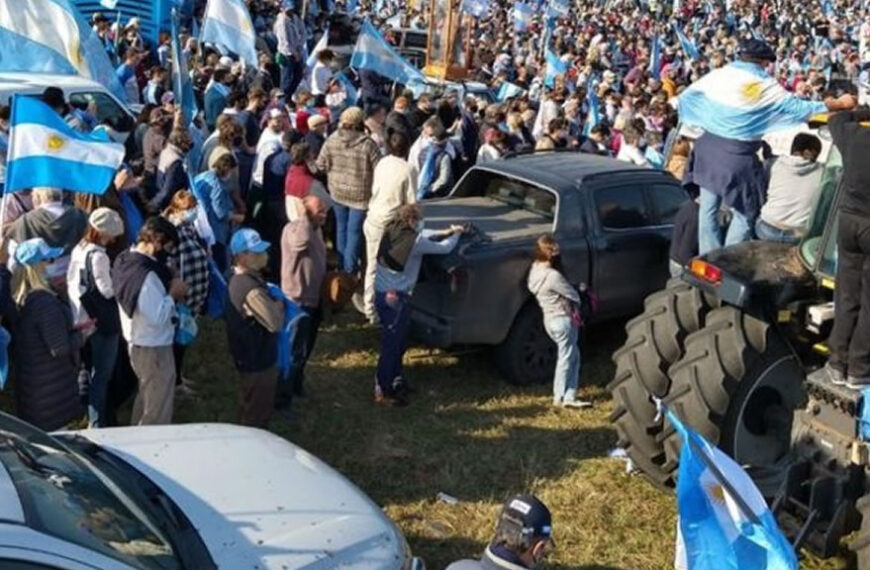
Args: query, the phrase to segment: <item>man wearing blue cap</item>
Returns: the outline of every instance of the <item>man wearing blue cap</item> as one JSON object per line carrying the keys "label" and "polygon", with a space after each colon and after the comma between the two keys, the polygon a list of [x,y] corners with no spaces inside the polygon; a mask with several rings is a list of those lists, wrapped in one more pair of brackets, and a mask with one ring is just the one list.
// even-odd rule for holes
{"label": "man wearing blue cap", "polygon": [[273,410],[277,385],[278,335],[284,324],[284,301],[271,297],[261,272],[267,267],[269,242],[263,241],[255,229],[241,228],[234,233],[230,242],[230,251],[233,257],[232,275],[228,283],[229,302],[226,308],[226,323],[229,348],[235,365],[241,376],[239,424],[266,429]]}
{"label": "man wearing blue cap", "polygon": [[446,570],[524,570],[536,568],[544,558],[552,541],[552,518],[549,509],[537,497],[530,495],[517,495],[505,503],[498,521],[494,538],[479,561],[471,560],[460,560],[448,566]]}

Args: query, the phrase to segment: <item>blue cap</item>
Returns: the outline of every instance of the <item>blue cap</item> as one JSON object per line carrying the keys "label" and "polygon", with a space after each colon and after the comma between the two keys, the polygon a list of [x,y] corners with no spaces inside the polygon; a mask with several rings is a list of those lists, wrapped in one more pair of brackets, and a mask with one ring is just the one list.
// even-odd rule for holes
{"label": "blue cap", "polygon": [[55,259],[63,255],[63,248],[58,247],[54,248],[49,246],[42,238],[34,238],[21,243],[16,247],[14,255],[16,261],[23,265],[35,265],[42,261],[46,261]]}
{"label": "blue cap", "polygon": [[524,536],[536,538],[549,538],[552,533],[552,518],[549,509],[537,497],[530,495],[516,495],[505,503],[499,519],[499,525],[517,531]]}
{"label": "blue cap", "polygon": [[267,251],[270,246],[269,242],[263,241],[258,232],[252,229],[246,228],[241,228],[234,233],[231,239],[230,248],[232,255],[236,255],[247,252],[256,253],[263,253]]}

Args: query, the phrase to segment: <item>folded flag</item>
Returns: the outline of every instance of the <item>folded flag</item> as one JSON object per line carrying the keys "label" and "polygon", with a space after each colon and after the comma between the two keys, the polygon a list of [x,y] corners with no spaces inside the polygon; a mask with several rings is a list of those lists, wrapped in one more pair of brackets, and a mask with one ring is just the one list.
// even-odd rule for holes
{"label": "folded flag", "polygon": [[517,85],[506,81],[503,81],[500,86],[498,91],[496,97],[499,102],[503,102],[509,99],[522,96],[526,91]]}
{"label": "folded flag", "polygon": [[243,0],[209,0],[204,13],[200,40],[204,43],[211,43],[224,48],[236,54],[254,69],[258,66],[257,54],[255,46],[256,36],[248,9]]}
{"label": "folded flag", "polygon": [[5,191],[10,192],[41,186],[57,187],[74,192],[103,194],[110,185],[124,158],[125,150],[123,145],[110,142],[105,134],[87,135],[74,130],[53,110],[41,101],[32,97],[17,95],[13,99],[11,117]]}
{"label": "folded flag", "polygon": [[569,69],[568,64],[560,59],[551,49],[547,49],[546,54],[545,86],[552,88],[555,86],[555,81],[557,77],[566,75]]}
{"label": "folded flag", "polygon": [[714,570],[751,568],[755,570],[798,570],[797,558],[790,544],[779,528],[763,497],[748,475],[737,463],[684,424],[669,410],[665,410],[667,419],[680,435],[682,442],[677,489],[679,522],[676,567],[691,570]]}
{"label": "folded flag", "polygon": [[0,72],[25,72],[79,75],[101,83],[122,101],[126,101],[126,94],[117,77],[103,44],[91,27],[69,0],[16,0],[0,2]]}
{"label": "folded flag", "polygon": [[748,141],[760,140],[765,134],[799,126],[811,116],[826,111],[826,104],[798,98],[788,92],[759,66],[748,62],[738,61],[712,71],[691,85],[678,99],[678,112],[682,123],[702,128],[706,131],[725,138]]}
{"label": "folded flag", "polygon": [[375,72],[393,81],[406,85],[415,81],[422,82],[424,77],[421,72],[401,57],[386,41],[374,26],[367,19],[362,25],[351,59],[350,65],[357,69],[367,69]]}

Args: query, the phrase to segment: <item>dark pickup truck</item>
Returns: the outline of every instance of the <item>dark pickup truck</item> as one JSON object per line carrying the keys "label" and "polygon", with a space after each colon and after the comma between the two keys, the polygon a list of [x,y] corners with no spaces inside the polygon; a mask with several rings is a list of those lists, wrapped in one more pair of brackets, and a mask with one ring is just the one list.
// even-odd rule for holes
{"label": "dark pickup truck", "polygon": [[509,382],[520,384],[550,382],[555,364],[555,347],[543,329],[541,311],[525,284],[537,237],[552,232],[560,243],[564,269],[571,283],[587,283],[599,298],[595,322],[639,313],[646,295],[661,288],[668,278],[668,251],[674,216],[689,197],[674,178],[663,172],[639,168],[617,160],[570,152],[546,152],[514,156],[474,167],[465,174],[448,197],[424,203],[426,227],[438,228],[457,223],[471,223],[477,231],[464,238],[452,255],[427,257],[412,299],[412,335],[427,344],[442,347],[457,345],[494,345],[497,366]]}

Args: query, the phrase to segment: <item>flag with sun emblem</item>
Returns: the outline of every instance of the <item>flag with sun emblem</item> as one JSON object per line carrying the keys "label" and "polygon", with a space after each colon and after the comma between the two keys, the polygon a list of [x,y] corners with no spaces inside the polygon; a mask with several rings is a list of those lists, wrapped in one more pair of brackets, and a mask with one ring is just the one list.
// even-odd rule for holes
{"label": "flag with sun emblem", "polygon": [[201,36],[201,42],[219,45],[236,54],[252,68],[256,68],[258,64],[255,45],[256,37],[248,8],[243,0],[209,0],[204,15]]}
{"label": "flag with sun emblem", "polygon": [[779,528],[762,495],[745,471],[732,459],[710,444],[701,436],[683,424],[675,414],[666,410],[668,420],[681,436],[682,443],[677,488],[677,496],[679,520],[675,567],[688,570],[797,570],[798,566],[795,554],[790,544]]}
{"label": "flag with sun emblem", "polygon": [[15,95],[12,103],[5,192],[11,192],[41,186],[57,187],[68,191],[101,195],[107,190],[123,160],[125,152],[124,145],[110,142],[105,134],[86,135],[72,129],[56,112],[41,101],[32,97]]}
{"label": "flag with sun emblem", "polygon": [[769,133],[799,126],[814,114],[826,112],[825,103],[802,99],[788,92],[758,64],[744,61],[735,61],[704,76],[686,89],[677,99],[680,121],[724,138],[746,141],[757,141]]}

